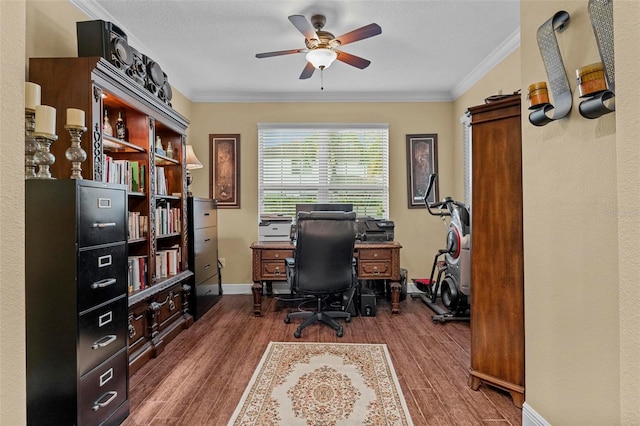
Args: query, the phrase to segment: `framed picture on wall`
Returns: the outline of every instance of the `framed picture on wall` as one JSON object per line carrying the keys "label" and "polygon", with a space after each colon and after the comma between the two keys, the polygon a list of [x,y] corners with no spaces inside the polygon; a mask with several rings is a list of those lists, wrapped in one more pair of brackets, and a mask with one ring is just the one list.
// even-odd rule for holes
{"label": "framed picture on wall", "polygon": [[216,199],[218,208],[240,208],[240,134],[210,134],[210,197]]}
{"label": "framed picture on wall", "polygon": [[[424,198],[428,183],[428,179],[430,174],[438,172],[437,153],[437,134],[406,134],[406,140],[408,191],[408,208],[426,208]],[[428,203],[435,203],[439,198],[438,180],[437,179],[428,197]]]}

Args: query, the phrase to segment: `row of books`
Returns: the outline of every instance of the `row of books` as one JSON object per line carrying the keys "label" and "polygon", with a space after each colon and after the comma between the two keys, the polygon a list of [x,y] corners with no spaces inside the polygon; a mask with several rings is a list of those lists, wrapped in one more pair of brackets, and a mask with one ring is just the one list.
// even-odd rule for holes
{"label": "row of books", "polygon": [[181,231],[181,212],[179,208],[172,208],[168,206],[160,206],[156,208],[156,235],[163,235],[175,233]]}
{"label": "row of books", "polygon": [[137,161],[123,160],[116,160],[109,156],[105,156],[104,169],[106,180],[109,183],[122,184],[127,185],[128,190],[131,192],[145,192],[145,181],[147,173],[146,169],[146,165]]}
{"label": "row of books", "polygon": [[141,256],[128,256],[128,284],[129,294],[146,288],[148,275],[148,258],[145,254]]}
{"label": "row of books", "polygon": [[[156,278],[164,278],[178,274],[181,270],[181,249],[177,245],[168,249],[158,250],[155,256],[155,272]],[[128,256],[128,288],[129,294],[146,289],[148,280],[148,256],[143,255],[137,256]]]}
{"label": "row of books", "polygon": [[149,223],[148,216],[143,215],[139,212],[134,211],[130,211],[128,219],[128,234],[129,240],[144,238],[148,237],[148,230]]}
{"label": "row of books", "polygon": [[156,277],[161,278],[177,274],[180,270],[181,256],[181,252],[180,247],[176,246],[169,249],[159,250],[156,253],[156,264],[155,262]]}

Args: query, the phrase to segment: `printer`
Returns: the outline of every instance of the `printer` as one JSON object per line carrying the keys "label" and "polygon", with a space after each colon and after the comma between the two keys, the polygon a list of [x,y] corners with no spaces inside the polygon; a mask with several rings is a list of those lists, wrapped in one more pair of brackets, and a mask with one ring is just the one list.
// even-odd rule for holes
{"label": "printer", "polygon": [[259,224],[259,240],[272,242],[277,241],[290,241],[290,237],[292,222],[292,216],[276,215],[261,215],[261,220]]}
{"label": "printer", "polygon": [[394,222],[389,220],[382,219],[378,219],[368,216],[356,217],[357,239],[364,242],[369,241],[369,242],[394,241]]}

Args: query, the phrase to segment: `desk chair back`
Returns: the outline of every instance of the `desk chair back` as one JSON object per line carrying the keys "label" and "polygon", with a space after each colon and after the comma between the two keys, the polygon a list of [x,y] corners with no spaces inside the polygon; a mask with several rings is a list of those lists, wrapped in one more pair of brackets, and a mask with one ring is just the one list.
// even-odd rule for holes
{"label": "desk chair back", "polygon": [[292,286],[294,291],[299,293],[322,294],[327,294],[345,291],[352,287],[355,283],[355,272],[353,262],[353,255],[356,236],[356,212],[319,211],[317,212],[300,212],[297,217],[297,238],[294,256],[295,266]]}

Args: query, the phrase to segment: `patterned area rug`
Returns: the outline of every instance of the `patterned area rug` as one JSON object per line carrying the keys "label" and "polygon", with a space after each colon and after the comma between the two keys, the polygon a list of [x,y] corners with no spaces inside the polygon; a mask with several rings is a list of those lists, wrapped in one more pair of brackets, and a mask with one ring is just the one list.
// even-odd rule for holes
{"label": "patterned area rug", "polygon": [[387,346],[382,344],[298,343],[282,343],[270,342],[228,425],[296,425],[319,426],[364,425],[413,425],[387,350]]}

